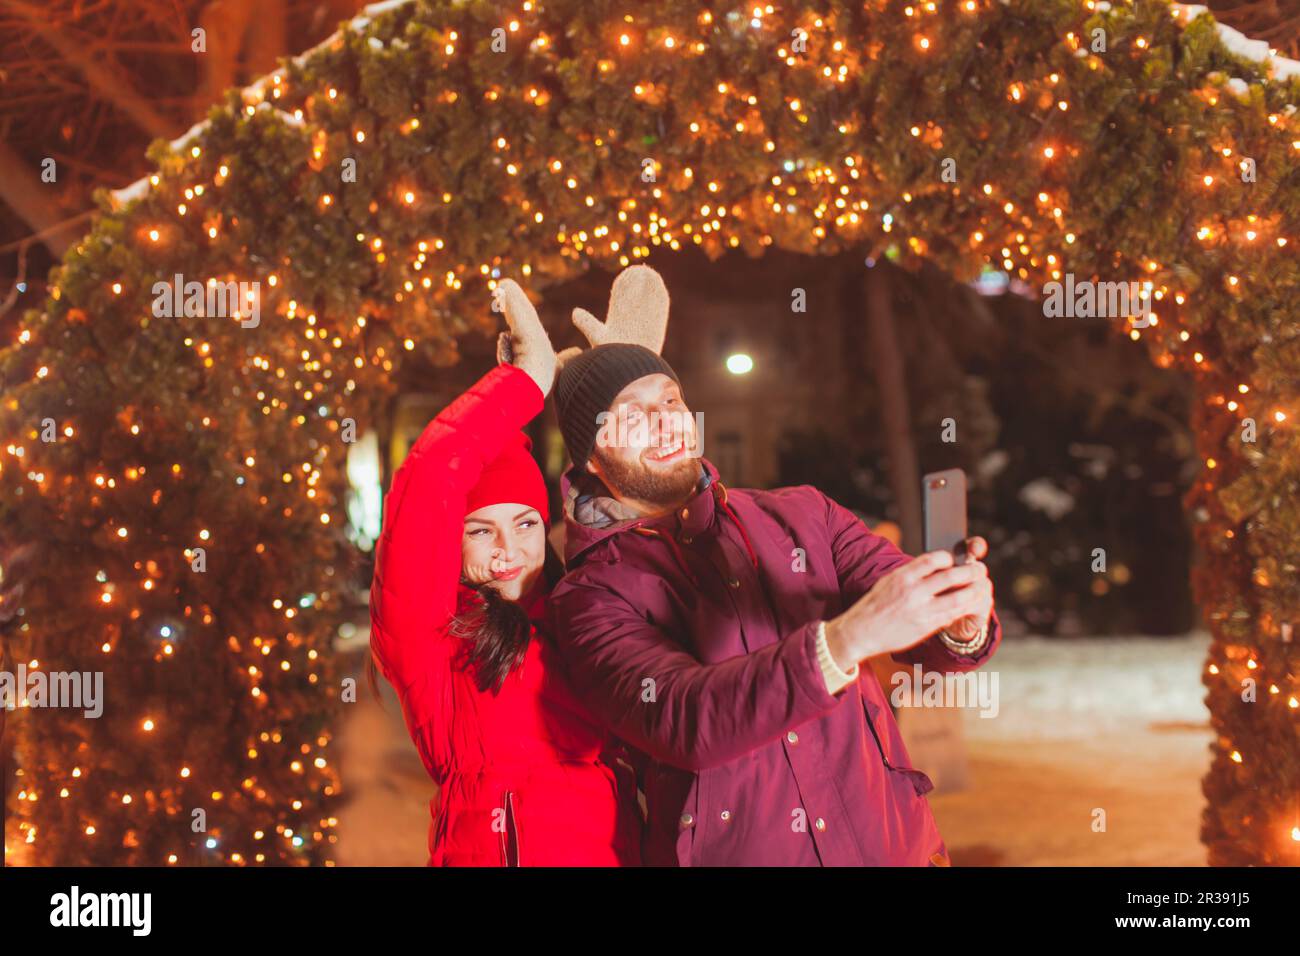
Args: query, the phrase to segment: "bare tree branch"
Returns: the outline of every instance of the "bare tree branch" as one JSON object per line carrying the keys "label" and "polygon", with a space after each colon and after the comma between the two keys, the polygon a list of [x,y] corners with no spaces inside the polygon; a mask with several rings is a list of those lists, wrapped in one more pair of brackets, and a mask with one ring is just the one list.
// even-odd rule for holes
{"label": "bare tree branch", "polygon": [[97,63],[89,57],[81,46],[69,38],[66,32],[48,21],[43,11],[20,0],[0,0],[2,4],[23,18],[31,29],[66,61],[80,72],[97,95],[111,102],[151,136],[164,137],[170,136],[176,125],[173,121],[155,111],[149,103],[132,89],[128,77],[111,64]]}
{"label": "bare tree branch", "polygon": [[22,158],[5,143],[0,143],[0,199],[33,229],[55,258],[61,258],[76,236],[75,230],[71,229],[52,193],[51,187],[34,174]]}
{"label": "bare tree branch", "polygon": [[17,260],[17,273],[13,287],[0,304],[0,318],[4,317],[11,309],[25,289],[27,261],[27,243],[19,247]]}

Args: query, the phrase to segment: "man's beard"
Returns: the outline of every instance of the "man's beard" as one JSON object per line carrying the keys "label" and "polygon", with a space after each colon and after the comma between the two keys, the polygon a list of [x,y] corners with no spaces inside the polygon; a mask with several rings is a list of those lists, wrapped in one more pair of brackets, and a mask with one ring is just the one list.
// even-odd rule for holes
{"label": "man's beard", "polygon": [[692,494],[700,479],[701,471],[699,460],[693,457],[684,458],[668,471],[652,470],[639,461],[625,462],[603,454],[597,448],[592,454],[599,464],[605,483],[622,497],[659,506],[671,507],[684,500]]}

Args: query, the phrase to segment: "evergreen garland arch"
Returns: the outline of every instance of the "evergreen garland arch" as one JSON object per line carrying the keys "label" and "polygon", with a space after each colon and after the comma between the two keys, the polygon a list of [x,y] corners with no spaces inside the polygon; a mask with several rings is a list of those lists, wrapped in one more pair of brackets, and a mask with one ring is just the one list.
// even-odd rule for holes
{"label": "evergreen garland arch", "polygon": [[[1300,857],[1300,654],[1290,628],[1300,622],[1300,345],[1294,301],[1300,288],[1300,122],[1294,73],[1283,61],[1231,51],[1209,16],[1160,1],[1023,0],[922,3],[823,0],[786,8],[674,0],[649,5],[609,0],[379,3],[324,44],[241,92],[175,144],[154,144],[155,176],[115,196],[103,196],[95,226],[52,275],[53,294],[0,356],[0,515],[6,544],[39,543],[4,659],[47,670],[104,671],[104,716],[21,708],[10,716],[18,758],[5,847],[10,862],[50,864],[324,863],[331,859],[340,786],[332,744],[344,704],[329,647],[353,550],[344,536],[345,420],[364,428],[391,393],[395,369],[409,351],[451,363],[457,334],[499,326],[488,304],[496,278],[514,276],[533,296],[593,265],[616,270],[659,247],[833,254],[857,246],[934,260],[961,278],[991,264],[1038,286],[1060,276],[1153,282],[1158,325],[1116,328],[1195,380],[1199,476],[1186,501],[1204,559],[1193,585],[1214,639],[1204,678],[1216,736],[1202,834],[1212,864],[1294,864]],[[261,282],[260,317],[158,317],[153,285],[183,278]],[[1245,679],[1258,683],[1257,701],[1242,701]],[[1255,421],[1257,440],[1242,441],[1244,419]],[[206,832],[193,831],[194,810],[206,812]]]}

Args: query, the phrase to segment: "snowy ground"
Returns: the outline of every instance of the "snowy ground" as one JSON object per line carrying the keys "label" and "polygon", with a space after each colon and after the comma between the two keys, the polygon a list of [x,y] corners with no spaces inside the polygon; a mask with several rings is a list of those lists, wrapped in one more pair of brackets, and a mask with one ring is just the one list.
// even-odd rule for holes
{"label": "snowy ground", "polygon": [[385,695],[382,710],[362,678],[358,681],[361,691],[342,735],[342,775],[347,804],[339,814],[339,841],[335,858],[339,866],[424,866],[427,860],[427,834],[431,817],[429,803],[436,795],[436,787],[428,776],[407,733],[399,704],[390,686],[380,678]]}
{"label": "snowy ground", "polygon": [[[999,715],[989,720],[968,709],[963,715],[969,786],[949,793],[941,781],[929,800],[956,865],[1119,865],[1205,865],[1205,853],[1198,836],[1203,799],[1199,783],[1208,766],[1211,735],[1199,677],[1210,641],[1202,632],[1179,638],[1008,638],[988,666],[998,671]],[[344,730],[342,771],[350,801],[340,814],[339,865],[424,865],[432,786],[413,750],[391,691],[382,711],[365,690]],[[1105,810],[1105,832],[1093,832],[1094,813]]]}
{"label": "snowy ground", "polygon": [[[1091,866],[1206,865],[1205,851],[1198,838],[1203,799],[1199,782],[1209,766],[1212,736],[1200,676],[1209,645],[1209,635],[1200,633],[1177,638],[1008,639],[989,665],[999,672],[1000,713],[986,720],[967,710],[964,723],[971,786],[960,792],[930,794],[931,805],[956,865],[1056,865]],[[1105,810],[1105,832],[1093,832],[1093,814]]]}

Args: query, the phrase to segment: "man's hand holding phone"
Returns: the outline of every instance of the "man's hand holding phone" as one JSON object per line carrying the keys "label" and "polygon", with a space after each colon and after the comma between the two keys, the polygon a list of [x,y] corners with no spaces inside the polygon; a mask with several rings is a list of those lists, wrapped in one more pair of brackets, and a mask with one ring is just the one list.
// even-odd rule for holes
{"label": "man's hand holding phone", "polygon": [[976,536],[962,541],[964,558],[958,558],[966,564],[978,565],[982,572],[982,584],[977,580],[974,586],[980,587],[987,591],[987,604],[974,613],[957,619],[943,628],[955,640],[963,642],[974,641],[987,626],[993,609],[993,592],[992,583],[982,559],[988,555],[988,544],[982,537]]}
{"label": "man's hand holding phone", "polygon": [[993,608],[993,587],[982,558],[988,554],[988,544],[981,536],[964,539],[966,559],[959,565],[952,551],[944,549],[925,553],[882,576],[870,590],[841,615],[825,623],[827,644],[838,666],[845,670],[870,657],[907,650],[945,628],[956,641],[975,639],[988,620]]}

